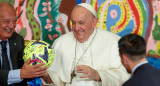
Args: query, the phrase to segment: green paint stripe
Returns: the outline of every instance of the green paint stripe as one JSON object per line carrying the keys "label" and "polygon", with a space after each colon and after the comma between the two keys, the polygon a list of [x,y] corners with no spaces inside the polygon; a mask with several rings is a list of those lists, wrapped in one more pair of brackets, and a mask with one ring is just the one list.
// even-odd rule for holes
{"label": "green paint stripe", "polygon": [[91,6],[93,4],[93,0],[91,0]]}
{"label": "green paint stripe", "polygon": [[[38,28],[40,28],[36,21],[35,22],[34,16],[34,12],[33,14],[34,9],[32,8],[35,6],[33,6],[35,2],[37,0],[29,0],[27,6],[27,15],[29,22],[30,25],[32,30],[33,30],[33,32],[34,38],[32,38],[36,40],[40,39],[41,35],[41,30]],[[31,11],[31,13],[28,12]],[[33,21],[31,21],[32,18]],[[34,28],[35,25],[36,28]],[[38,34],[39,35],[36,34],[37,32]],[[31,4],[32,6],[30,6]]]}
{"label": "green paint stripe", "polygon": [[99,14],[100,8],[98,8],[97,13],[97,17],[99,17]]}
{"label": "green paint stripe", "polygon": [[143,4],[142,0],[138,0],[138,2],[141,8],[143,17],[143,32],[142,37],[144,35],[145,29],[145,24],[147,19],[147,15]]}

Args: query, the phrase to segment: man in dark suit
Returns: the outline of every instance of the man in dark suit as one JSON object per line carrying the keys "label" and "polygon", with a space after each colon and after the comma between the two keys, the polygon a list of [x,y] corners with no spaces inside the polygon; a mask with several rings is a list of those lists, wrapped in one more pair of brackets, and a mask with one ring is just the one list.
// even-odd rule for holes
{"label": "man in dark suit", "polygon": [[45,67],[39,68],[45,63],[38,64],[33,66],[29,65],[30,61],[31,61],[30,59],[26,62],[24,64],[22,56],[23,58],[24,41],[23,37],[19,35],[15,32],[14,32],[16,25],[16,20],[17,20],[16,16],[16,12],[13,6],[7,3],[0,3],[0,39],[0,86],[6,86],[10,85],[19,86],[23,86],[28,85],[24,82],[25,80],[26,79],[33,78],[41,76],[45,74],[46,72],[47,67]]}
{"label": "man in dark suit", "polygon": [[132,75],[130,79],[123,84],[123,86],[160,86],[160,70],[155,68],[148,63],[146,57],[146,43],[144,39],[140,36],[135,34],[129,34],[125,36],[120,39],[118,43],[119,45],[119,50],[121,58],[121,61],[127,70],[129,74],[130,72]]}

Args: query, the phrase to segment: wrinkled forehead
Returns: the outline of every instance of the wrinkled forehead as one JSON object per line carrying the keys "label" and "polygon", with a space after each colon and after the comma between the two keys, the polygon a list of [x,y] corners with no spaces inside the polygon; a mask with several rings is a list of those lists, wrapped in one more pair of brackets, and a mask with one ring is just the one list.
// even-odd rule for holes
{"label": "wrinkled forehead", "polygon": [[0,13],[2,15],[5,13],[3,12],[8,13],[16,14],[16,10],[15,9],[12,5],[5,3],[0,3],[1,7],[0,5],[1,12]]}
{"label": "wrinkled forehead", "polygon": [[7,19],[15,19],[16,17],[16,13],[15,9],[12,9],[2,8],[0,14],[0,18]]}

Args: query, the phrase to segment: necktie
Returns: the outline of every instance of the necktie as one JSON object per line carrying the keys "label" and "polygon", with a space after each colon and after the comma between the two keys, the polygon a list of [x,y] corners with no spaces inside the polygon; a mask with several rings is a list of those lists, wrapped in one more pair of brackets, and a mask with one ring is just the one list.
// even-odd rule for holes
{"label": "necktie", "polygon": [[4,41],[1,41],[2,51],[1,49],[2,53],[2,70],[10,70],[10,67],[8,59],[7,52],[6,43],[8,42]]}

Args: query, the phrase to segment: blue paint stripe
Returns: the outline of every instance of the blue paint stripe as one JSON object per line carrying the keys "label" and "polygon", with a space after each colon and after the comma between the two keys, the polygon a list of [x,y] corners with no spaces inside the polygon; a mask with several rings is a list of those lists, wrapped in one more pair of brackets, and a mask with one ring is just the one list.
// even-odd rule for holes
{"label": "blue paint stripe", "polygon": [[148,4],[146,0],[142,0],[143,3],[146,10],[147,20],[146,18],[145,28],[145,32],[142,33],[144,33],[143,36],[144,38],[147,30],[148,25],[149,27],[148,17],[149,19],[149,8]]}
{"label": "blue paint stripe", "polygon": [[83,1],[81,0],[76,0],[76,3],[79,4]]}

